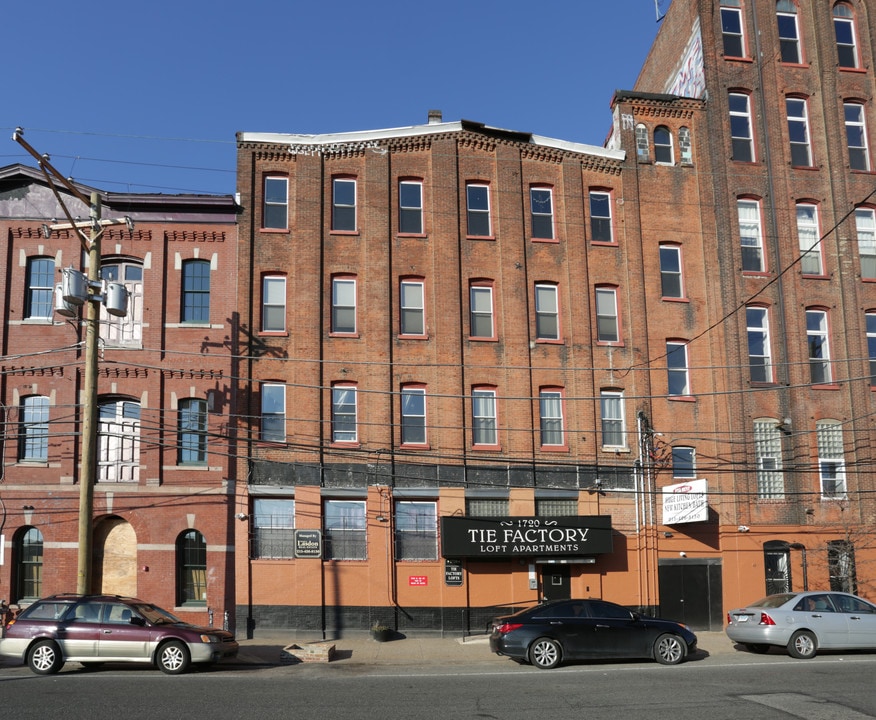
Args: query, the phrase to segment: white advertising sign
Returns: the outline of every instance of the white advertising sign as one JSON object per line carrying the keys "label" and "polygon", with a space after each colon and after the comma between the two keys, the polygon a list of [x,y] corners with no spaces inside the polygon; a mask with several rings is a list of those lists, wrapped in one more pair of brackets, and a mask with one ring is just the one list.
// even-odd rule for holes
{"label": "white advertising sign", "polygon": [[708,520],[708,507],[707,480],[699,479],[678,484],[667,486],[662,489],[663,495],[663,525],[674,525],[693,522],[700,522]]}

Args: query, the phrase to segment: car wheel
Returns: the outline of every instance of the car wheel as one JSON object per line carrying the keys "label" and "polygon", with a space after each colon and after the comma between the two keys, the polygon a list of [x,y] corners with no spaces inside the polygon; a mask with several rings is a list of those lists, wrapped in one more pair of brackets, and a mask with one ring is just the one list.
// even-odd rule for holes
{"label": "car wheel", "polygon": [[670,634],[665,634],[658,637],[654,645],[654,657],[657,662],[666,665],[675,665],[680,663],[686,656],[686,647],[684,642],[679,636]]}
{"label": "car wheel", "polygon": [[551,669],[557,666],[560,662],[562,658],[562,649],[559,643],[552,639],[543,637],[538,639],[530,646],[529,653],[529,659],[531,663],[538,668],[543,669]]}
{"label": "car wheel", "polygon": [[788,643],[787,648],[788,654],[792,657],[799,659],[809,659],[814,657],[817,653],[817,640],[813,632],[802,630],[794,633]]}
{"label": "car wheel", "polygon": [[156,662],[160,670],[167,674],[181,674],[187,670],[190,660],[188,650],[185,644],[179,641],[174,640],[163,644],[158,650],[156,658]]}
{"label": "car wheel", "polygon": [[745,644],[744,647],[749,651],[756,654],[765,654],[769,652],[770,645],[766,644]]}
{"label": "car wheel", "polygon": [[45,675],[57,673],[64,666],[64,661],[60,649],[56,643],[50,640],[41,640],[32,645],[27,654],[27,661],[28,665],[33,672],[37,674]]}

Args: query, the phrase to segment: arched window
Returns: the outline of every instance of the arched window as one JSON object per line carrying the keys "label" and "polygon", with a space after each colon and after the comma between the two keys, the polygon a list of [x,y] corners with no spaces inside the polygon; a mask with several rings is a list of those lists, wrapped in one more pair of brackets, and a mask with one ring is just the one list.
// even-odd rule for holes
{"label": "arched window", "polygon": [[13,596],[15,602],[19,602],[38,599],[42,594],[43,540],[42,532],[33,527],[26,527],[19,530],[13,541],[13,546],[15,569],[15,585]]}
{"label": "arched window", "polygon": [[777,19],[781,62],[799,65],[802,61],[800,47],[796,3],[792,0],[777,0]]}
{"label": "arched window", "polygon": [[140,404],[134,401],[118,399],[101,402],[99,406],[98,450],[98,482],[138,482],[140,465],[139,460],[140,438]]}
{"label": "arched window", "polygon": [[672,134],[666,126],[658,126],[654,132],[654,140],[655,162],[662,164],[674,164],[674,155]]}
{"label": "arched window", "polygon": [[176,545],[177,589],[177,605],[205,605],[207,600],[207,548],[204,536],[196,530],[187,530],[179,536]]}
{"label": "arched window", "polygon": [[127,312],[124,317],[111,316],[102,303],[100,307],[100,335],[108,347],[138,347],[142,346],[143,300],[144,291],[143,282],[143,264],[137,260],[109,260],[103,262],[101,269],[101,278],[105,280],[120,283],[125,287],[128,293]]}
{"label": "arched window", "polygon": [[833,16],[839,68],[859,68],[859,62],[856,38],[855,18],[852,8],[848,3],[841,2],[834,5]]}
{"label": "arched window", "polygon": [[764,542],[764,562],[766,589],[766,595],[791,592],[792,585],[790,563],[790,545],[785,541],[776,540]]}

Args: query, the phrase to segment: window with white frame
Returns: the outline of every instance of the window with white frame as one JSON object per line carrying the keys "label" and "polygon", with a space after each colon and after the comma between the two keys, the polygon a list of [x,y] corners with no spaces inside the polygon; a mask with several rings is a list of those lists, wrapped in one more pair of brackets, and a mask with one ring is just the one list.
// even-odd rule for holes
{"label": "window with white frame", "polygon": [[765,270],[760,202],[752,199],[737,199],[737,206],[742,258],[742,272],[761,272]]}
{"label": "window with white frame", "polygon": [[32,257],[27,259],[26,278],[25,319],[47,319],[52,318],[54,298],[55,274],[55,260],[47,257]]}
{"label": "window with white frame", "polygon": [[849,68],[853,69],[859,66],[854,12],[849,4],[843,2],[834,4],[833,13],[833,19],[837,50],[839,68]]}
{"label": "window with white frame", "polygon": [[423,234],[423,183],[418,181],[400,181],[399,186],[399,232],[407,234]]}
{"label": "window with white frame", "polygon": [[729,97],[730,127],[732,148],[731,159],[735,161],[748,162],[753,162],[755,157],[754,152],[754,143],[751,118],[750,101],[749,95],[744,93],[730,92]]}
{"label": "window with white frame", "polygon": [[664,244],[659,247],[659,257],[661,280],[661,292],[663,298],[679,299],[684,297],[682,270],[681,246]]}
{"label": "window with white frame", "polygon": [[262,228],[267,229],[279,229],[284,230],[288,228],[288,179],[284,177],[269,177],[264,179],[264,195],[262,217]]}
{"label": "window with white frame", "polygon": [[25,462],[44,462],[48,461],[49,415],[50,399],[44,396],[35,395],[22,398],[21,409],[21,426],[19,440],[18,460]]}
{"label": "window with white frame", "polygon": [[556,340],[560,339],[559,326],[558,287],[552,284],[538,283],[535,288],[536,338],[540,340]]}
{"label": "window with white frame", "polygon": [[872,280],[876,278],[876,215],[872,208],[856,208],[855,213],[856,227],[861,275],[862,279]]}
{"label": "window with white frame", "polygon": [[253,557],[257,559],[282,558],[295,558],[295,500],[291,498],[256,498],[253,502],[252,527],[252,547]]}
{"label": "window with white frame", "polygon": [[400,392],[401,408],[401,444],[408,444],[425,445],[427,440],[426,431],[426,392],[425,388],[420,387],[404,386]]}
{"label": "window with white frame", "polygon": [[467,235],[477,237],[491,237],[492,234],[490,212],[489,186],[484,184],[469,183],[466,187],[467,215]]}
{"label": "window with white frame", "polygon": [[780,58],[783,63],[798,64],[802,62],[800,47],[800,40],[797,16],[797,7],[794,0],[777,0],[777,15],[778,33],[780,44]]}
{"label": "window with white frame", "polygon": [[741,4],[740,0],[721,0],[720,10],[723,45],[723,53],[725,57],[740,58],[745,56],[745,50]]}
{"label": "window with white frame", "polygon": [[206,400],[198,398],[184,398],[178,402],[178,447],[177,460],[178,464],[197,465],[207,465],[207,423],[208,417]]}
{"label": "window with white frame", "polygon": [[541,446],[565,446],[563,407],[563,392],[558,389],[541,389],[539,393],[540,441]]}
{"label": "window with white frame", "polygon": [[820,242],[817,206],[810,203],[796,203],[797,232],[801,257],[801,272],[805,275],[822,275],[823,271],[821,247]]}
{"label": "window with white frame", "polygon": [[616,288],[601,287],[595,289],[595,305],[597,332],[597,341],[607,343],[619,342],[619,319]]}
{"label": "window with white frame", "polygon": [[395,528],[396,558],[401,561],[435,560],[438,558],[437,503],[432,501],[395,500]]}
{"label": "window with white frame", "polygon": [[532,187],[530,191],[531,231],[532,238],[545,239],[554,239],[553,222],[553,212],[552,189],[543,187]]}
{"label": "window with white frame", "polygon": [[590,191],[589,198],[591,241],[596,242],[604,242],[609,243],[613,242],[611,207],[611,196],[609,192],[601,191]]}
{"label": "window with white frame", "polygon": [[659,164],[665,164],[670,165],[674,164],[674,152],[672,135],[669,129],[665,126],[657,126],[654,131],[654,142],[655,162]]}
{"label": "window with white frame", "polygon": [[672,446],[672,477],[678,479],[692,479],[696,478],[695,448],[687,446]]}
{"label": "window with white frame", "polygon": [[265,276],[262,280],[262,332],[285,332],[286,328],[285,322],[286,318],[286,277],[280,276]]}
{"label": "window with white frame", "polygon": [[845,498],[847,493],[846,478],[846,468],[844,456],[842,425],[838,421],[826,419],[816,422],[820,486],[822,496],[826,498]]}
{"label": "window with white frame", "polygon": [[410,279],[400,281],[400,334],[420,336],[425,334],[424,284],[423,280],[415,280]]}
{"label": "window with white frame", "polygon": [[643,124],[637,124],[635,128],[635,133],[637,160],[644,163],[650,162],[650,156],[649,135],[647,127]]}
{"label": "window with white frame", "polygon": [[495,338],[495,333],[493,314],[493,290],[491,286],[485,285],[471,285],[470,290],[470,329],[471,337],[482,338]]}
{"label": "window with white frame", "polygon": [[687,343],[678,341],[666,341],[666,356],[668,380],[668,396],[687,396],[691,394],[690,387]]}
{"label": "window with white frame", "polygon": [[104,304],[100,303],[100,335],[108,347],[142,347],[143,309],[144,291],[142,263],[132,260],[105,260],[101,267],[101,276],[103,280],[121,283],[126,289],[128,294],[127,313],[123,318],[108,313]]}
{"label": "window with white frame", "polygon": [[747,306],[746,311],[747,334],[749,365],[751,383],[773,383],[773,370],[771,360],[771,347],[768,309],[760,306]]}
{"label": "window with white frame", "polygon": [[267,442],[285,442],[286,438],[286,390],[285,385],[277,383],[262,383],[260,388],[261,402],[261,419],[260,440]]}
{"label": "window with white frame", "polygon": [[787,124],[790,143],[791,159],[791,165],[799,167],[808,167],[812,165],[812,157],[811,152],[807,104],[806,99],[789,97],[786,101]]}
{"label": "window with white frame", "polygon": [[775,419],[768,418],[754,420],[754,439],[756,467],[757,495],[758,499],[779,499],[784,498],[785,493],[783,472],[781,432]]}
{"label": "window with white frame", "polygon": [[810,381],[814,384],[826,384],[832,381],[830,350],[828,332],[828,316],[826,311],[814,309],[806,311],[808,353],[810,372]]}
{"label": "window with white frame", "polygon": [[332,390],[332,410],[331,419],[332,441],[338,443],[354,443],[358,441],[357,422],[357,387],[349,385],[333,385]]}
{"label": "window with white frame", "polygon": [[182,262],[182,274],[181,323],[209,323],[210,317],[210,262],[202,259],[189,259]]}
{"label": "window with white frame", "polygon": [[497,411],[496,390],[486,388],[475,388],[472,393],[472,444],[476,446],[498,446],[497,427]]}
{"label": "window with white frame", "polygon": [[97,482],[104,483],[138,482],[140,466],[139,458],[140,442],[141,407],[139,403],[129,400],[112,400],[99,402]]}
{"label": "window with white frame", "polygon": [[331,332],[337,334],[355,334],[357,327],[357,296],[356,279],[349,277],[334,277],[332,283]]}
{"label": "window with white frame", "polygon": [[876,312],[867,312],[865,315],[866,329],[866,336],[868,352],[868,368],[871,387],[876,387]]}
{"label": "window with white frame", "polygon": [[355,232],[357,227],[356,202],[357,183],[355,179],[345,178],[334,178],[332,182],[332,231]]}
{"label": "window with white frame", "polygon": [[845,125],[850,169],[860,171],[870,171],[870,164],[865,111],[862,103],[846,102],[844,108]]}
{"label": "window with white frame", "polygon": [[619,391],[602,390],[600,394],[602,447],[621,448],[626,447],[623,392]]}
{"label": "window with white frame", "polygon": [[353,500],[326,500],[324,506],[324,550],[326,559],[339,560],[367,560],[366,523],[366,506],[365,501]]}

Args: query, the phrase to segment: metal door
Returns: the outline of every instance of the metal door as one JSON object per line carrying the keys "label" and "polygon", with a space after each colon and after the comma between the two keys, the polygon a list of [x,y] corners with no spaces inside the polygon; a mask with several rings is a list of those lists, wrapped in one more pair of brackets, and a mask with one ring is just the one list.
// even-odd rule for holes
{"label": "metal door", "polygon": [[571,586],[569,569],[569,565],[557,564],[546,564],[541,566],[541,575],[542,597],[546,600],[558,600],[571,598]]}
{"label": "metal door", "polygon": [[722,589],[720,560],[710,559],[687,559],[685,560],[660,560],[658,570],[660,602],[659,613],[661,617],[682,622],[691,626],[694,630],[707,631],[723,629]]}

